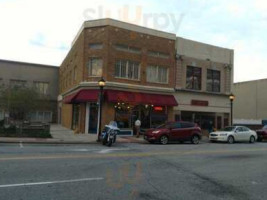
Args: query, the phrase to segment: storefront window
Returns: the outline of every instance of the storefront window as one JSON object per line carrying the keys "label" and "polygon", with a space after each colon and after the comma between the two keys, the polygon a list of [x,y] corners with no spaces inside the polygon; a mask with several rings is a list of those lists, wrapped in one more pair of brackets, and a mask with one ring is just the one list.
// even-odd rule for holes
{"label": "storefront window", "polygon": [[115,107],[115,120],[117,123],[119,128],[126,129],[130,129],[134,128],[134,124],[137,119],[140,119],[141,123],[141,128],[146,129],[153,127],[156,127],[166,122],[168,118],[167,114],[167,110],[166,107],[157,106],[149,105],[142,105],[132,106],[125,104],[120,103],[119,105],[117,104],[113,107]]}
{"label": "storefront window", "polygon": [[125,128],[129,128],[133,127],[131,125],[131,113],[129,109],[117,108],[115,114],[115,120],[117,123],[118,127],[123,129]]}
{"label": "storefront window", "polygon": [[156,106],[152,108],[151,115],[151,128],[157,127],[162,124],[163,124],[167,121],[168,117],[166,113],[166,108],[164,108],[166,107]]}

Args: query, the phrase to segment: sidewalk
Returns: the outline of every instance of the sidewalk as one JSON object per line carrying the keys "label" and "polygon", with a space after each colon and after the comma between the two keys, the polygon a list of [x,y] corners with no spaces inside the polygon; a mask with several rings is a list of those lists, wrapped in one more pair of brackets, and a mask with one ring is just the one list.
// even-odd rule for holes
{"label": "sidewalk", "polygon": [[[53,138],[18,138],[0,137],[0,143],[26,143],[47,144],[97,144],[96,139],[97,141],[97,135],[95,134],[74,134],[74,132],[73,131],[61,126],[61,125],[56,124],[52,124],[50,130],[50,132]],[[125,137],[117,137],[117,141],[115,142],[122,143],[141,143],[145,142],[142,137],[138,138],[129,136]]]}

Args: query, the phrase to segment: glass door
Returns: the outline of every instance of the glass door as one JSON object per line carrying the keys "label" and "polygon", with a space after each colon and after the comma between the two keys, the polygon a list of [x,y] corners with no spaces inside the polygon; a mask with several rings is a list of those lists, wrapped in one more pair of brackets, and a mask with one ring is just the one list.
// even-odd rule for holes
{"label": "glass door", "polygon": [[91,133],[96,134],[97,132],[98,116],[98,105],[95,103],[91,103],[89,109],[89,125],[88,132]]}

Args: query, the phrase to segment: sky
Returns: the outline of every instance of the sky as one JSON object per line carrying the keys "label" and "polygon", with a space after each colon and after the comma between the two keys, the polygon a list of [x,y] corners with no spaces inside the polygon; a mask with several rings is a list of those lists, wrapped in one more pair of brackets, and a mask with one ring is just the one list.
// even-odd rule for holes
{"label": "sky", "polygon": [[267,78],[267,1],[263,0],[170,0],[166,1],[148,0],[136,0],[132,1],[126,0],[42,0],[0,0],[0,59],[29,62],[59,66],[65,57],[71,47],[71,43],[84,21],[108,17],[168,32],[175,33],[177,36],[235,50],[234,73],[234,82],[239,82]]}

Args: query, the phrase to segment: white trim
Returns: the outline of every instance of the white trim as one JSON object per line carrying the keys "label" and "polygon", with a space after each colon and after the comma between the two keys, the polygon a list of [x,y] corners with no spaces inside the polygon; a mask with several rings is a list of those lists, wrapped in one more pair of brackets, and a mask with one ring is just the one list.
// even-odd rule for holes
{"label": "white trim", "polygon": [[85,125],[85,133],[88,134],[89,134],[89,124],[90,110],[90,103],[87,102],[86,105],[86,110]]}
{"label": "white trim", "polygon": [[[174,88],[166,87],[162,87],[148,86],[131,84],[121,83],[116,82],[112,82],[106,81],[106,84],[105,89],[118,89],[120,88],[128,90],[130,89],[135,90],[144,90],[141,92],[143,92],[147,91],[152,93],[155,92],[159,92],[169,94],[174,94],[175,92]],[[73,91],[78,92],[78,89],[80,89],[86,87],[90,87],[95,89],[99,89],[98,82],[80,82],[79,85],[77,85],[74,87],[61,94],[62,95],[64,96],[69,95],[73,93]],[[75,91],[76,89],[77,91]]]}

